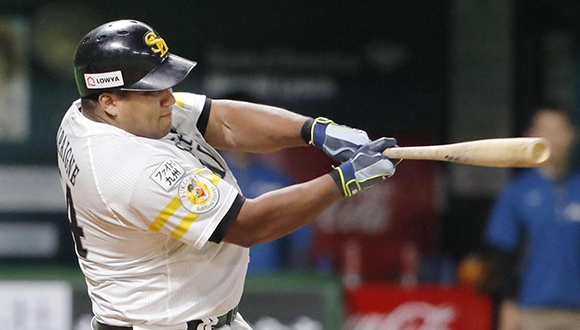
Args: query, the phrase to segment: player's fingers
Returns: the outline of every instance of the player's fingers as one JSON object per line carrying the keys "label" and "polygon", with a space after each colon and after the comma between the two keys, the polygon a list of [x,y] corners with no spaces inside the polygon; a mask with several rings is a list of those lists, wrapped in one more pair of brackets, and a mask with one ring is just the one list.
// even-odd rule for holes
{"label": "player's fingers", "polygon": [[367,148],[369,151],[374,152],[378,152],[380,153],[386,149],[389,148],[396,146],[396,139],[383,137],[376,140],[370,143],[363,147],[363,148]]}

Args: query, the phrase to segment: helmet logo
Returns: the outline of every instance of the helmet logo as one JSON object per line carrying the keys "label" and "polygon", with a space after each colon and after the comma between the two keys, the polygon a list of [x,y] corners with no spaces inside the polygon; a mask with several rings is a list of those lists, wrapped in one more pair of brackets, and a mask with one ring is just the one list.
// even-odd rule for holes
{"label": "helmet logo", "polygon": [[150,46],[155,46],[150,48],[154,53],[159,53],[161,57],[165,56],[168,51],[168,47],[163,39],[159,37],[153,32],[149,32],[149,33],[145,35],[145,43]]}
{"label": "helmet logo", "polygon": [[123,86],[124,82],[122,73],[119,69],[118,71],[107,72],[101,73],[85,73],[84,75],[86,87],[89,89],[104,89],[118,87]]}

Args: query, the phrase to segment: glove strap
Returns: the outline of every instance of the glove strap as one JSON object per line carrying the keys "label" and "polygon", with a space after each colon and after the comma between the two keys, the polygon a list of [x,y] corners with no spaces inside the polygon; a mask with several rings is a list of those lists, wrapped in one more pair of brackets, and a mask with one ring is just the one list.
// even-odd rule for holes
{"label": "glove strap", "polygon": [[[317,147],[322,149],[322,144],[324,143],[326,127],[334,121],[324,117],[318,117],[315,119],[309,118],[303,125],[301,131],[301,136],[306,143]],[[318,141],[317,143],[314,141]]]}
{"label": "glove strap", "polygon": [[347,162],[338,167],[334,167],[334,170],[328,174],[334,179],[335,183],[343,196],[351,196],[357,193],[362,189],[359,182],[354,178],[354,170],[352,167],[352,165]]}

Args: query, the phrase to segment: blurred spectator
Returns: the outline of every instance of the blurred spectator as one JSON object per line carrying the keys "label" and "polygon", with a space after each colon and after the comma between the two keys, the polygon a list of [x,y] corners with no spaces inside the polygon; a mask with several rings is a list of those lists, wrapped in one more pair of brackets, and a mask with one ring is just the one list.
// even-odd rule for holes
{"label": "blurred spectator", "polygon": [[500,302],[498,314],[498,330],[565,330],[580,329],[580,173],[571,170],[570,157],[576,135],[570,116],[564,109],[550,107],[541,107],[535,112],[527,135],[545,137],[551,145],[551,158],[543,168],[523,170],[504,190],[497,199],[489,220],[485,236],[486,243],[492,247],[499,282],[498,287]]}
{"label": "blurred spectator", "polygon": [[[250,247],[250,263],[247,272],[266,272],[277,271],[287,268],[305,268],[308,260],[308,253],[312,239],[312,230],[310,224],[278,240]],[[235,176],[242,191],[247,198],[255,198],[264,193],[291,185],[293,182],[289,176],[265,163],[262,157],[250,153],[230,152],[222,152]]]}

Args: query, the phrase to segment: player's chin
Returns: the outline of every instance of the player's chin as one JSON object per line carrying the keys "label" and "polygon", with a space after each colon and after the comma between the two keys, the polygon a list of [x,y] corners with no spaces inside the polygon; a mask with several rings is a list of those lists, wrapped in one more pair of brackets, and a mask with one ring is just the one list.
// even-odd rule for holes
{"label": "player's chin", "polygon": [[156,130],[150,134],[150,137],[154,139],[160,139],[164,137],[170,133],[171,129],[171,122],[169,122],[169,124],[162,122],[160,122]]}

